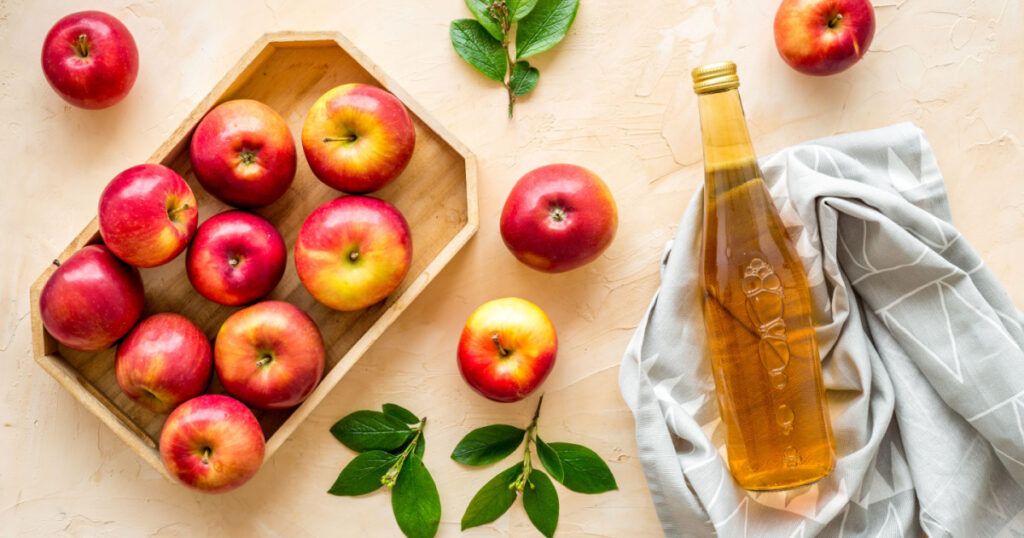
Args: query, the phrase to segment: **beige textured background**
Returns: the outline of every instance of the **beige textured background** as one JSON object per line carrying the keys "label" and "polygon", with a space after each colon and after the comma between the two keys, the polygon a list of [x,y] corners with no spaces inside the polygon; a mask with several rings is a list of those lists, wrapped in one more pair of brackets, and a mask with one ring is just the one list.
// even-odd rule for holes
{"label": "beige textured background", "polygon": [[[955,221],[1009,289],[1018,304],[1023,304],[1024,190],[1020,185],[1024,75],[1024,7],[1015,0],[878,0],[876,38],[866,59],[846,73],[825,80],[798,75],[779,60],[770,34],[775,0],[584,0],[570,36],[556,49],[530,60],[542,70],[539,89],[521,101],[515,122],[504,118],[505,91],[460,61],[448,42],[448,21],[469,15],[460,0],[186,1],[91,2],[126,22],[139,44],[142,70],[128,99],[106,111],[82,111],[66,105],[45,84],[38,58],[43,36],[59,17],[82,8],[77,1],[0,0],[0,232],[3,238],[0,288],[0,535],[252,536],[398,535],[386,493],[350,500],[323,493],[353,454],[329,436],[328,425],[348,412],[392,400],[430,417],[426,463],[437,479],[444,508],[440,536],[456,536],[462,511],[477,488],[502,467],[468,471],[447,459],[452,446],[471,428],[497,421],[525,424],[535,402],[496,405],[474,394],[462,381],[453,362],[458,334],[468,313],[485,299],[521,295],[546,309],[560,333],[560,359],[543,388],[547,396],[539,428],[546,439],[580,442],[597,450],[610,464],[621,490],[595,497],[561,489],[560,536],[648,536],[660,533],[637,456],[632,417],[617,390],[618,363],[630,336],[658,283],[657,261],[701,175],[698,124],[687,72],[701,62],[732,58],[739,63],[743,95],[756,145],[761,155],[802,140],[909,120],[926,129],[951,193]],[[33,363],[30,348],[28,285],[92,217],[103,185],[118,172],[147,158],[260,34],[270,31],[323,29],[343,31],[473,150],[480,160],[481,231],[247,486],[231,494],[210,498],[165,482]],[[611,250],[589,267],[554,277],[520,266],[500,242],[496,216],[513,181],[533,167],[559,160],[588,166],[606,178],[619,202],[621,225]],[[536,536],[519,504],[498,521],[467,536]]]}

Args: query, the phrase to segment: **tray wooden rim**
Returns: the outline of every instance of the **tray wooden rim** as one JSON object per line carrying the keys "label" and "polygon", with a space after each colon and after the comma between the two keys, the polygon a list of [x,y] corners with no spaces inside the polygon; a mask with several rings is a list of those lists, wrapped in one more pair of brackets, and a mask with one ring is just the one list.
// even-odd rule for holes
{"label": "tray wooden rim", "polygon": [[[272,456],[362,356],[475,234],[479,226],[476,156],[365,53],[340,32],[326,31],[283,31],[267,33],[258,38],[146,162],[166,164],[164,159],[177,153],[201,118],[217,103],[246,80],[276,48],[293,47],[339,46],[388,90],[395,95],[425,124],[465,159],[467,222],[398,298],[381,315],[323,378],[314,391],[267,440],[264,463]],[[86,379],[59,354],[56,342],[44,329],[41,318],[39,300],[42,289],[59,264],[79,250],[99,238],[98,217],[94,218],[43,272],[30,287],[32,344],[35,361],[76,399],[103,422],[111,431],[164,477],[175,482],[163,466],[156,443],[112,402]]]}

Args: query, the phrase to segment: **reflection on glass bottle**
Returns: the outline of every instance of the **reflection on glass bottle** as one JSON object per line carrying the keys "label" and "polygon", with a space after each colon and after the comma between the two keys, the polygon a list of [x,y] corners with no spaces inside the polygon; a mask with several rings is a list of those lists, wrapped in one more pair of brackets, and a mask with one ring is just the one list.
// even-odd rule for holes
{"label": "reflection on glass bottle", "polygon": [[703,292],[705,320],[720,411],[727,433],[727,452],[731,473],[742,487],[753,490],[785,489],[809,483],[828,475],[834,466],[835,450],[821,376],[820,361],[814,332],[809,287],[804,269],[767,190],[753,150],[740,101],[735,65],[728,62],[694,69],[694,89],[698,95],[705,163],[705,187],[701,284]]}

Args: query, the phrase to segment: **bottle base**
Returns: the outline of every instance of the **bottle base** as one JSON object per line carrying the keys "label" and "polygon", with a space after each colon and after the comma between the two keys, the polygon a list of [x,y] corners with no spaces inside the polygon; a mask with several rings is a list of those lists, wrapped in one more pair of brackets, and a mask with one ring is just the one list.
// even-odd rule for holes
{"label": "bottle base", "polygon": [[750,491],[775,491],[791,489],[811,484],[828,476],[831,472],[834,465],[830,465],[826,468],[821,467],[801,469],[790,469],[753,474],[749,474],[741,478],[736,477],[738,484],[744,489]]}

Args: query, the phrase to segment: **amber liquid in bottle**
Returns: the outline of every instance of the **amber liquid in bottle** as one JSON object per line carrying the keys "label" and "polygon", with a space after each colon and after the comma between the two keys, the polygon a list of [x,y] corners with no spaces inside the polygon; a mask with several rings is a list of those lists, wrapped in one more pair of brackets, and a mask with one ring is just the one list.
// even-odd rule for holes
{"label": "amber liquid in bottle", "polygon": [[769,194],[755,156],[742,109],[734,64],[726,63],[697,68],[693,74],[699,104],[705,165],[704,218],[701,256],[704,315],[721,416],[726,427],[728,463],[732,474],[741,487],[751,490],[778,490],[811,483],[828,475],[834,466],[835,450],[821,375],[820,361],[813,325],[810,293],[804,269]]}

